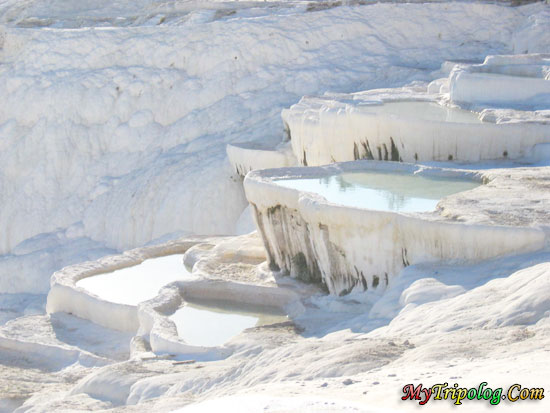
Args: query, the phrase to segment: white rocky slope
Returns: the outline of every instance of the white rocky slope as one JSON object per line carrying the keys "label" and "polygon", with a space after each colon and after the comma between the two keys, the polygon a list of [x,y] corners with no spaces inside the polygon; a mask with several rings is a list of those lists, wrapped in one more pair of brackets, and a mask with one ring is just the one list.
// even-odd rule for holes
{"label": "white rocky slope", "polygon": [[[278,113],[305,94],[363,89],[378,86],[396,86],[418,79],[424,79],[446,59],[481,59],[488,54],[515,52],[518,42],[533,52],[548,47],[544,33],[532,39],[530,26],[536,31],[548,21],[548,8],[541,4],[515,8],[483,4],[380,4],[307,12],[300,8],[275,8],[255,18],[252,11],[213,21],[189,18],[170,25],[69,29],[51,28],[21,28],[9,16],[18,10],[14,2],[3,2],[0,59],[0,126],[1,148],[0,187],[3,201],[0,215],[1,291],[46,293],[48,274],[64,265],[75,262],[75,258],[58,250],[59,243],[92,243],[78,251],[100,248],[128,249],[172,233],[230,234],[245,204],[240,182],[232,180],[225,158],[225,143],[238,141],[279,139],[282,129]],[[61,234],[53,241],[47,236],[24,254],[36,252],[57,261],[46,268],[29,268],[18,258],[17,247],[21,242],[45,233]],[[13,266],[22,266],[30,285],[20,289],[11,274]],[[36,9],[26,7],[27,18]]]}
{"label": "white rocky slope", "polygon": [[[16,405],[27,399],[16,412],[99,411],[110,409],[121,412],[146,411],[213,411],[221,406],[234,412],[293,411],[299,408],[315,411],[417,411],[418,401],[401,401],[402,388],[409,383],[431,386],[438,383],[474,387],[485,381],[493,389],[502,387],[505,395],[511,385],[518,383],[525,387],[547,388],[550,384],[546,368],[550,338],[550,302],[547,292],[550,285],[549,253],[545,252],[489,261],[468,267],[453,265],[420,265],[408,267],[381,298],[374,293],[335,297],[310,292],[304,295],[307,310],[292,323],[251,329],[230,341],[233,354],[223,361],[175,363],[170,358],[142,356],[104,365],[105,358],[118,359],[123,354],[110,346],[94,344],[90,337],[99,329],[69,316],[52,316],[51,324],[58,338],[51,339],[47,319],[37,318],[39,329],[14,338],[34,318],[28,317],[11,322],[0,330],[0,338],[11,343],[22,342],[53,346],[45,371],[44,381],[50,385],[36,385],[32,391],[33,372],[16,362],[3,368],[7,375],[20,371],[16,387],[9,394]],[[501,400],[498,408],[507,411],[527,408],[534,412],[546,412],[549,401],[545,400],[512,402]],[[454,411],[453,401],[432,400],[422,408],[435,412]],[[485,400],[465,400],[462,405],[469,411],[485,411],[495,407]],[[104,330],[105,342],[119,343],[122,337]],[[209,268],[224,264],[211,257]],[[241,242],[236,240],[232,246],[242,254]],[[232,244],[224,240],[226,254],[230,253]],[[38,366],[29,353],[30,366]],[[71,344],[81,345],[79,353]]]}
{"label": "white rocky slope", "polygon": [[[107,19],[82,2],[0,1],[0,182],[0,292],[2,322],[25,313],[31,315],[12,320],[0,328],[0,411],[38,412],[75,411],[226,411],[417,411],[418,402],[400,400],[402,386],[409,383],[431,385],[442,381],[473,387],[484,381],[505,388],[516,382],[524,386],[550,388],[548,370],[549,352],[548,253],[541,253],[496,260],[469,267],[430,265],[407,267],[382,298],[373,293],[336,298],[317,295],[306,299],[308,311],[292,325],[255,329],[233,340],[235,353],[224,361],[181,364],[155,356],[125,360],[127,337],[70,316],[40,316],[43,296],[28,293],[47,293],[49,274],[65,265],[182,233],[230,233],[245,204],[239,180],[232,180],[225,159],[225,143],[252,140],[279,141],[280,109],[298,101],[303,94],[397,86],[416,80],[428,80],[445,59],[481,60],[488,54],[523,52],[550,52],[550,9],[543,4],[512,8],[483,4],[382,4],[304,12],[305,7],[248,9],[221,18],[213,11],[199,10],[156,27],[163,17],[138,7],[146,3],[110,2]],[[543,179],[540,192],[514,193],[514,202],[529,201],[539,223],[547,222]],[[548,398],[535,402],[501,403],[499,410],[548,412]],[[432,401],[423,408],[436,412],[456,410],[450,401]],[[483,401],[472,401],[461,408],[480,412],[494,407]],[[501,219],[507,219],[505,203],[492,211]],[[179,8],[182,2],[167,1],[153,7]],[[217,269],[215,260],[202,268]]]}

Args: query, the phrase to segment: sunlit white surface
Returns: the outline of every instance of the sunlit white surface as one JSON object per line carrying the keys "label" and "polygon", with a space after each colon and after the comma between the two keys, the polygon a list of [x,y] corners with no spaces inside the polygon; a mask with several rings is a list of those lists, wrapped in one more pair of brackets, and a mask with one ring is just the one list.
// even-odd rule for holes
{"label": "sunlit white surface", "polygon": [[119,304],[136,305],[141,302],[146,301],[155,297],[161,288],[171,282],[188,278],[190,274],[185,267],[183,263],[183,254],[176,254],[147,260],[138,265],[82,279],[77,282],[77,286],[83,288],[105,300]]}
{"label": "sunlit white surface", "polygon": [[287,321],[287,317],[274,310],[264,309],[254,306],[237,308],[227,303],[218,302],[214,304],[201,303],[203,304],[188,303],[176,311],[170,318],[176,325],[180,337],[188,344],[200,346],[217,346],[223,344],[247,328],[280,322]]}
{"label": "sunlit white surface", "polygon": [[428,177],[394,172],[376,172],[362,172],[346,173],[319,178],[286,179],[276,180],[277,184],[287,187],[303,191],[318,193],[330,202],[347,206],[364,208],[385,211],[418,212],[434,210],[440,199],[446,196],[475,188],[480,184],[466,180]]}
{"label": "sunlit white surface", "polygon": [[458,108],[450,108],[432,102],[412,101],[402,101],[398,102],[387,102],[382,105],[370,106],[363,106],[361,109],[381,114],[387,114],[400,117],[420,119],[425,120],[458,123],[480,123],[481,121],[476,113],[466,110]]}

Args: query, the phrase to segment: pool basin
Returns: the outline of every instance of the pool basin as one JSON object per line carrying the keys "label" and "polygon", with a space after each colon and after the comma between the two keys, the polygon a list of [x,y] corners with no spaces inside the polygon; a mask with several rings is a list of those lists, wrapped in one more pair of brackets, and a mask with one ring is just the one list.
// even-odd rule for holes
{"label": "pool basin", "polygon": [[447,107],[432,101],[392,101],[382,102],[348,101],[342,98],[314,98],[304,97],[299,103],[282,112],[283,121],[290,132],[292,150],[302,166],[317,166],[360,159],[409,162],[413,163],[436,161],[478,162],[483,160],[516,159],[528,156],[535,145],[550,142],[550,124],[534,121],[498,123],[480,120],[480,114],[455,107]]}
{"label": "pool basin", "polygon": [[[544,246],[544,233],[540,229],[464,223],[440,216],[437,209],[437,200],[452,192],[459,191],[451,196],[461,196],[481,184],[482,176],[472,172],[438,168],[430,168],[394,162],[356,161],[319,167],[275,169],[251,172],[246,177],[244,183],[247,198],[254,212],[256,226],[263,240],[271,269],[304,281],[317,284],[332,294],[343,295],[351,292],[384,289],[406,266],[423,262],[448,261],[475,262],[501,255],[538,250]],[[380,182],[380,176],[385,184],[386,197],[358,196],[338,189],[342,182],[349,184]],[[450,180],[451,184],[431,194],[430,181],[443,183]],[[323,182],[333,182],[333,192],[323,187]],[[387,190],[393,186],[402,192],[400,196]],[[426,195],[419,196],[424,190],[432,199],[425,199]],[[374,179],[365,179],[364,174],[372,175]]]}

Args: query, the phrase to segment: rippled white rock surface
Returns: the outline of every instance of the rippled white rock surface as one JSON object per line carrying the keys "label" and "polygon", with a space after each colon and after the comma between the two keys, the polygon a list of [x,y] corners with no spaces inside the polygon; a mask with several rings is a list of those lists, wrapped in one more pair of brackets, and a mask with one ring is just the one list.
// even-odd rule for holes
{"label": "rippled white rock surface", "polygon": [[[550,388],[547,371],[550,330],[548,315],[548,255],[545,251],[462,266],[430,263],[406,267],[381,297],[376,291],[339,297],[327,296],[314,287],[270,272],[264,263],[265,255],[257,235],[189,242],[139,251],[127,249],[174,240],[191,233],[226,234],[251,228],[236,222],[246,205],[241,183],[226,161],[225,144],[253,142],[273,147],[285,137],[279,114],[306,95],[318,96],[330,89],[330,105],[346,92],[386,87],[407,99],[418,93],[442,96],[449,93],[449,84],[432,80],[446,75],[438,70],[445,61],[481,63],[488,54],[549,53],[550,11],[544,3],[515,7],[467,2],[343,5],[338,2],[230,2],[38,0],[0,0],[0,313],[0,411],[35,412],[75,411],[166,412],[182,409],[252,411],[316,411],[415,410],[416,402],[406,403],[398,397],[404,383],[448,381],[474,386],[484,379],[493,387],[517,382]],[[181,291],[164,289],[156,302],[163,317],[147,327],[146,305],[141,303],[142,331],[136,308],[95,298],[75,286],[76,278],[122,267],[152,257],[183,252],[195,245],[188,257],[204,280],[199,293],[250,301],[300,301],[302,313],[287,322],[249,329],[229,340],[223,357],[201,358],[197,351],[177,356],[162,338],[178,337],[175,326],[166,318],[181,302],[165,308],[170,290],[181,301]],[[548,168],[515,168],[513,163],[474,165],[490,179],[471,199],[460,194],[441,200],[440,213],[443,218],[469,224],[527,226],[546,231],[549,211]],[[516,112],[492,109],[480,114],[484,122],[515,122],[525,118]],[[545,403],[527,403],[531,413],[549,411]],[[463,408],[477,412],[494,407],[473,402]],[[522,238],[494,237],[491,248]],[[243,159],[245,167],[262,167],[260,157]],[[457,411],[454,405],[438,402],[437,412]],[[377,90],[377,100],[396,94],[388,89]],[[545,151],[536,151],[539,166],[549,159]],[[45,294],[50,293],[49,308],[57,311],[45,315]],[[517,411],[525,406],[502,405],[497,409]],[[266,160],[280,162],[282,157],[264,153]],[[541,109],[536,119],[548,117]]]}

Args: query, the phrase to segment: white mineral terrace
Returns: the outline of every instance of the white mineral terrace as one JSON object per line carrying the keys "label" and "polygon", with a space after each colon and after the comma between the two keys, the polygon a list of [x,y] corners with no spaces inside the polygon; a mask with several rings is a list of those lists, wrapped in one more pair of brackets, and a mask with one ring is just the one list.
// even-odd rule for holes
{"label": "white mineral terrace", "polygon": [[[344,294],[356,290],[384,287],[405,267],[413,263],[455,260],[473,262],[507,254],[538,250],[543,247],[545,238],[543,230],[535,228],[463,223],[442,217],[437,211],[429,213],[396,212],[391,200],[382,200],[383,205],[368,195],[351,206],[344,205],[341,191],[332,192],[317,183],[325,181],[344,182],[359,172],[363,181],[368,174],[374,172],[372,182],[389,173],[409,174],[411,185],[401,193],[415,194],[422,199],[430,180],[453,180],[446,188],[447,194],[476,187],[483,179],[482,175],[464,171],[421,167],[408,164],[362,161],[307,168],[284,168],[250,172],[245,179],[245,192],[254,210],[257,226],[266,247],[271,268],[282,271],[305,281],[322,283],[332,294]],[[386,189],[404,184],[400,177],[393,184],[386,179],[378,182],[386,183]],[[432,189],[441,197],[446,194],[434,185]],[[475,199],[477,189],[473,189],[471,198]],[[372,199],[375,210],[371,209],[369,203]],[[415,185],[413,180],[424,177]],[[431,210],[431,206],[420,208]],[[457,183],[460,178],[466,182]]]}
{"label": "white mineral terrace", "polygon": [[[193,238],[129,251],[122,255],[106,257],[100,260],[68,267],[54,274],[48,300],[47,310],[52,315],[62,312],[72,314],[105,327],[134,334],[137,341],[132,340],[131,353],[135,355],[144,352],[146,347],[158,354],[171,354],[205,360],[225,358],[232,352],[226,344],[246,329],[287,321],[289,316],[299,315],[303,310],[298,295],[289,289],[266,285],[243,284],[226,281],[205,279],[188,271],[184,265],[185,252],[192,246],[210,245]],[[194,257],[188,257],[187,261],[193,262]],[[145,348],[137,343],[146,342]]]}
{"label": "white mineral terrace", "polygon": [[121,255],[109,256],[93,261],[67,267],[53,274],[47,302],[48,313],[66,312],[111,329],[135,333],[139,327],[137,305],[141,302],[155,297],[163,286],[175,280],[189,279],[191,276],[184,266],[182,254],[189,248],[199,242],[200,238],[176,242],[172,242],[153,247],[143,248],[128,251]]}
{"label": "white mineral terrace", "polygon": [[[550,412],[550,0],[237,0],[0,0],[0,413],[102,412],[207,413],[355,412],[374,413]],[[453,398],[484,386],[493,397],[464,398],[458,409]],[[512,395],[538,394],[538,400],[512,402],[508,389],[517,382]],[[447,400],[434,402],[436,383],[448,383]],[[416,401],[413,387],[426,389]]]}
{"label": "white mineral terrace", "polygon": [[227,281],[202,279],[198,277],[193,281],[183,281],[172,284],[164,288],[155,299],[140,304],[139,309],[140,326],[137,337],[143,337],[149,344],[152,351],[158,354],[171,354],[208,360],[224,358],[231,354],[231,346],[226,343],[247,328],[282,322],[287,320],[286,315],[293,318],[301,314],[304,308],[297,293],[286,287],[264,286]]}
{"label": "white mineral terrace", "polygon": [[229,160],[236,173],[244,177],[249,171],[257,169],[263,169],[279,167],[295,166],[297,161],[288,142],[284,142],[273,146],[261,145],[253,143],[243,144],[228,144],[226,150]]}
{"label": "white mineral terrace", "polygon": [[458,65],[450,75],[450,96],[452,101],[468,105],[487,105],[491,107],[512,107],[546,109],[550,108],[550,54],[535,54],[520,56],[487,56],[483,64],[477,65]]}
{"label": "white mineral terrace", "polygon": [[479,114],[454,107],[448,107],[427,101],[404,101],[380,103],[358,100],[351,101],[339,97],[313,98],[304,97],[299,103],[282,112],[284,123],[289,128],[293,152],[303,166],[323,165],[328,163],[366,159],[412,162],[433,161],[455,161],[472,162],[499,159],[515,159],[528,155],[536,144],[550,142],[550,124],[543,122],[485,122],[480,120]]}

